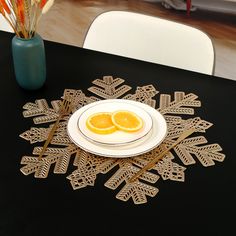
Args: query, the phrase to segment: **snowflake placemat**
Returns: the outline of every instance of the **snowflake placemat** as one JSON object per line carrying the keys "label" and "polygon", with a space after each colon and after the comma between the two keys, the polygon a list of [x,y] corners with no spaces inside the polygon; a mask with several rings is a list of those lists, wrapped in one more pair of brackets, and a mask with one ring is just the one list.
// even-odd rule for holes
{"label": "snowflake placemat", "polygon": [[[123,79],[110,76],[105,76],[101,79],[97,79],[92,82],[94,85],[87,89],[95,96],[86,96],[81,90],[65,89],[63,96],[71,97],[73,105],[73,112],[87,104],[104,99],[126,99],[138,101],[147,104],[156,109],[165,116],[168,126],[168,132],[167,136],[161,145],[147,153],[136,157],[118,159],[102,157],[91,154],[81,149],[71,142],[67,134],[67,123],[70,115],[63,117],[42,159],[38,158],[44,143],[52,127],[52,123],[57,119],[60,108],[61,100],[51,101],[51,107],[45,99],[36,100],[34,103],[30,102],[23,105],[23,117],[33,117],[34,124],[40,127],[32,127],[19,136],[33,144],[38,143],[42,143],[41,147],[34,147],[33,151],[33,155],[22,157],[21,162],[22,166],[21,171],[24,175],[34,174],[34,178],[47,178],[50,170],[55,174],[67,174],[67,179],[69,180],[73,189],[76,190],[89,186],[94,186],[97,178],[99,174],[106,174],[115,168],[116,172],[103,184],[108,188],[114,190],[119,190],[116,198],[123,201],[127,201],[131,198],[135,204],[142,204],[147,202],[147,196],[152,197],[156,196],[159,190],[156,186],[158,180],[170,180],[183,182],[185,179],[185,171],[188,166],[200,162],[205,168],[214,165],[216,161],[221,162],[225,159],[225,155],[221,153],[222,149],[219,144],[209,144],[205,137],[197,134],[204,133],[213,125],[210,122],[203,120],[199,117],[194,117],[194,109],[201,107],[201,103],[198,99],[198,96],[192,93],[186,94],[183,92],[174,92],[173,100],[170,94],[160,94],[153,85],[137,87],[135,93],[129,94],[131,87],[125,84]],[[141,175],[136,181],[130,183],[129,179],[150,161],[173,143],[187,127],[194,127],[196,130],[194,137],[187,138],[179,144],[172,150],[150,170]],[[69,165],[73,163],[74,171],[71,173],[67,173]],[[46,128],[39,126],[46,123],[51,124]]]}

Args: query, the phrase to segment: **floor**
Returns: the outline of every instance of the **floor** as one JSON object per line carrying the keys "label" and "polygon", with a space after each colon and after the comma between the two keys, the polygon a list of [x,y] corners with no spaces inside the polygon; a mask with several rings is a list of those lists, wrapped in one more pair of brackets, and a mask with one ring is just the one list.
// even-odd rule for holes
{"label": "floor", "polygon": [[60,0],[56,0],[54,5],[47,14],[43,15],[40,21],[38,31],[44,39],[81,47],[83,45],[83,41],[89,26],[95,17],[104,11],[115,10],[125,10],[137,12],[160,17],[191,25],[205,31],[212,39],[215,46],[216,58],[215,75],[228,79],[236,80],[236,15],[232,14],[226,14],[218,12],[208,11],[204,9],[199,9],[189,15],[188,17],[184,11],[177,11],[163,8],[159,2],[146,1],[140,0]]}

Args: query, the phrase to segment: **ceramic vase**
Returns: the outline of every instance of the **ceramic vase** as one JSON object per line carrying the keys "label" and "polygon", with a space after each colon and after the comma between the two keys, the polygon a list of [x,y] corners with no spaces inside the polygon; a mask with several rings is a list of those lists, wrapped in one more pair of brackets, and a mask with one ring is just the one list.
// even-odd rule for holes
{"label": "ceramic vase", "polygon": [[44,84],[46,80],[46,68],[45,51],[43,39],[37,33],[35,36],[29,39],[26,39],[15,36],[12,40],[12,51],[14,67],[15,74],[16,80],[21,87],[28,90],[35,90],[41,88]]}

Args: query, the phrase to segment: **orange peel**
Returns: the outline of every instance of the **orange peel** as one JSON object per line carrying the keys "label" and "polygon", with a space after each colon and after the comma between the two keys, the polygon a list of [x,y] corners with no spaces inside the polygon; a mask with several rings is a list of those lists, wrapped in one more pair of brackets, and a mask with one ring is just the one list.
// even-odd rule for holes
{"label": "orange peel", "polygon": [[111,118],[113,125],[118,129],[127,132],[135,132],[139,130],[143,127],[143,121],[138,115],[133,112],[125,110],[119,110],[117,111],[112,113]]}
{"label": "orange peel", "polygon": [[87,119],[86,122],[86,124],[87,128],[91,131],[98,134],[110,134],[116,131],[117,130],[115,125],[112,123],[111,114],[112,113],[106,112],[101,112],[90,115]]}

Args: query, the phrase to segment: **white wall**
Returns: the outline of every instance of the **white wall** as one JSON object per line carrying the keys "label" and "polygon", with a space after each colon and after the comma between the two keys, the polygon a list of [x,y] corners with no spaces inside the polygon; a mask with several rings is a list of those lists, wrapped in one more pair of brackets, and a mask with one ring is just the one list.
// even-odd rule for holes
{"label": "white wall", "polygon": [[0,30],[4,31],[13,32],[13,30],[9,24],[1,14],[0,15]]}

